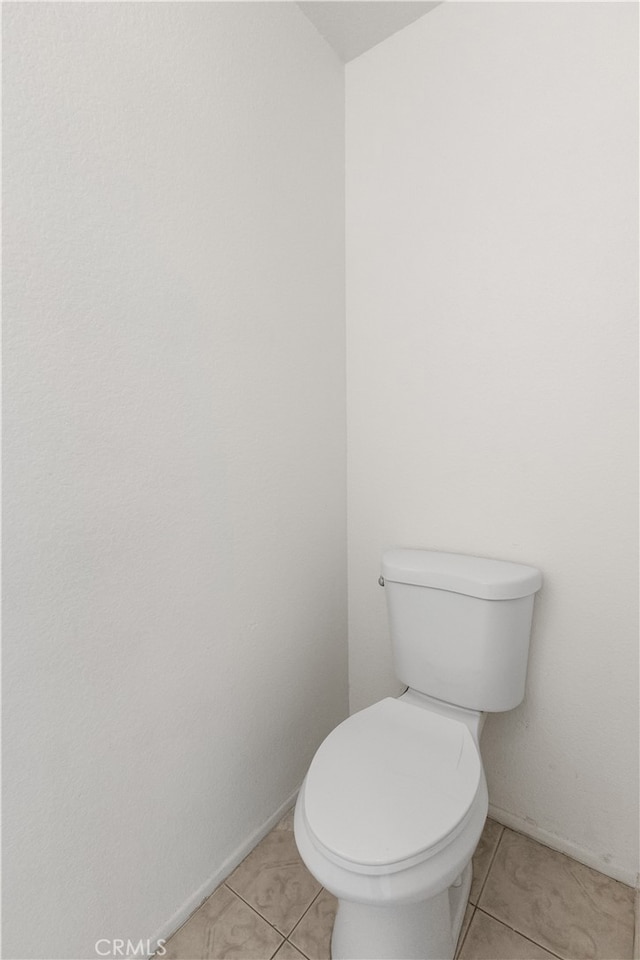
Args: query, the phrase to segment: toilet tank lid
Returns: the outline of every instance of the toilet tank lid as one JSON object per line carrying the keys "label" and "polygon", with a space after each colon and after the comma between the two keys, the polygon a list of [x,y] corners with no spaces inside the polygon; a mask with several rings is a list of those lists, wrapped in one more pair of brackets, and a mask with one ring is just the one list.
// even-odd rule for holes
{"label": "toilet tank lid", "polygon": [[531,595],[537,592],[542,584],[542,574],[537,568],[519,563],[457,554],[406,548],[396,548],[384,551],[382,559],[382,575],[385,581],[429,587],[459,593],[478,598],[492,600],[514,599]]}

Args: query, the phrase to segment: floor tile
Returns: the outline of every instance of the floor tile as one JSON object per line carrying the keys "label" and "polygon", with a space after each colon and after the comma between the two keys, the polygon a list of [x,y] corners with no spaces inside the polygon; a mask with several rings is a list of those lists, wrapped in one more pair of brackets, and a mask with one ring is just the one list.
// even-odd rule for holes
{"label": "floor tile", "polygon": [[165,960],[269,960],[282,942],[283,938],[267,923],[228,888],[221,885],[167,942],[165,946]]}
{"label": "floor tile", "polygon": [[480,910],[475,910],[466,938],[458,955],[459,960],[555,960],[554,956],[542,948]]}
{"label": "floor tile", "polygon": [[331,955],[330,950],[331,937],[338,903],[337,899],[326,890],[322,891],[290,935],[291,942],[300,949],[309,960],[329,960]]}
{"label": "floor tile", "polygon": [[504,828],[494,820],[487,819],[481,838],[474,854],[472,864],[473,876],[469,899],[471,903],[476,904],[487,876],[494,855]]}
{"label": "floor tile", "polygon": [[258,845],[227,879],[226,884],[245,900],[284,935],[288,935],[321,889],[321,885],[311,875],[299,857],[292,829],[288,827],[290,813]]}
{"label": "floor tile", "polygon": [[279,830],[284,830],[293,831],[294,827],[294,821],[295,805],[287,812],[277,824],[274,829]]}
{"label": "floor tile", "polygon": [[460,950],[463,943],[472,918],[474,913],[475,908],[472,904],[468,904],[466,908],[461,929],[458,937],[455,956],[456,960],[460,955]]}
{"label": "floor tile", "polygon": [[505,828],[479,900],[480,908],[565,960],[631,960],[633,947],[633,889],[530,839]]}
{"label": "floor tile", "polygon": [[290,942],[285,940],[285,941],[274,956],[273,960],[305,960],[304,955],[299,952]]}

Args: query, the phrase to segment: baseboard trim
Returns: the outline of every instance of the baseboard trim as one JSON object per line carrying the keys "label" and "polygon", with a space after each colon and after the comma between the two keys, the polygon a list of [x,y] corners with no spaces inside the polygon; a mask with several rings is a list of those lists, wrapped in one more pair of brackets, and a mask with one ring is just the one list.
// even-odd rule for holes
{"label": "baseboard trim", "polygon": [[265,823],[251,834],[222,864],[181,906],[162,927],[151,942],[156,943],[160,940],[167,941],[189,918],[227,877],[288,811],[294,805],[298,792],[298,788],[276,811]]}
{"label": "baseboard trim", "polygon": [[583,848],[569,840],[560,837],[534,824],[527,820],[500,808],[490,803],[489,808],[489,817],[504,825],[578,861],[612,878],[620,881],[634,888],[638,888],[638,874],[631,868],[613,861],[606,862],[590,851]]}

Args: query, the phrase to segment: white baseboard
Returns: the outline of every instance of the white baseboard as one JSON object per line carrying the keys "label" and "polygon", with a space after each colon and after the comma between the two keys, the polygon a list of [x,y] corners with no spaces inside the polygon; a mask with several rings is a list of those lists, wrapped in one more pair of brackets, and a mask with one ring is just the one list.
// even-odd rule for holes
{"label": "white baseboard", "polygon": [[238,865],[276,824],[294,804],[299,790],[296,790],[263,825],[253,832],[224,862],[181,906],[162,927],[151,942],[156,943],[160,940],[168,940],[189,917],[233,871]]}
{"label": "white baseboard", "polygon": [[488,816],[505,826],[513,829],[557,851],[565,854],[597,871],[637,889],[639,882],[638,874],[634,871],[632,867],[612,861],[606,862],[590,851],[583,848],[569,840],[562,838],[516,815],[490,804]]}

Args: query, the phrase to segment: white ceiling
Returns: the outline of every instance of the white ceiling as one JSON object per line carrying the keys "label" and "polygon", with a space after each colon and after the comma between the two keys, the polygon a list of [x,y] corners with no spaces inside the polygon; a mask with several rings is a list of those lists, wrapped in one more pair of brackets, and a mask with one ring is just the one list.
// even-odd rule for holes
{"label": "white ceiling", "polygon": [[438,5],[441,0],[430,2],[426,0],[298,0],[298,6],[345,63],[356,57],[422,16]]}

